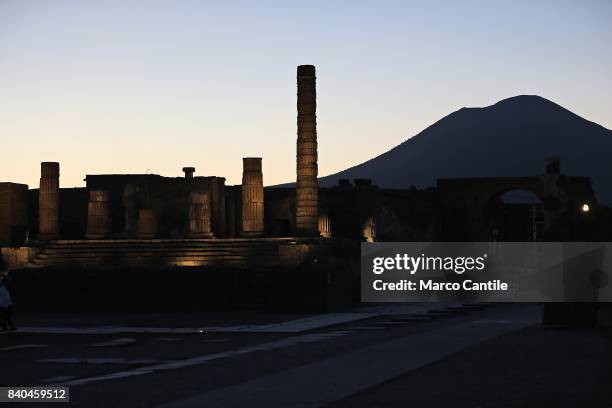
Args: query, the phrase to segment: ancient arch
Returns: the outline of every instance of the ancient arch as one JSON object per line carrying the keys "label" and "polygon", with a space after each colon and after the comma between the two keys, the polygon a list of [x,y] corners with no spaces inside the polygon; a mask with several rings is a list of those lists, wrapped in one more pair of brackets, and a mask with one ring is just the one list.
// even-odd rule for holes
{"label": "ancient arch", "polygon": [[511,190],[525,190],[532,193],[541,200],[548,219],[552,219],[562,211],[580,206],[585,203],[592,205],[597,204],[591,186],[591,180],[587,177],[570,177],[562,174],[554,173],[541,176],[525,177],[501,177],[438,179],[437,186],[442,223],[448,224],[443,229],[441,238],[447,240],[485,241],[490,239],[484,215],[487,205],[493,199]]}

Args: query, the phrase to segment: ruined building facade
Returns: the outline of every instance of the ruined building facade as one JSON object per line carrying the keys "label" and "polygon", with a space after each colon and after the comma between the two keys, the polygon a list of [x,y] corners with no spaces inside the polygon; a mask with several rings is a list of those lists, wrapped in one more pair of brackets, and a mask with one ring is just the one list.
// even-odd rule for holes
{"label": "ruined building facade", "polygon": [[499,195],[514,189],[528,190],[541,199],[547,225],[552,225],[562,212],[587,203],[593,207],[596,203],[589,179],[584,177],[568,177],[561,174],[558,160],[548,164],[545,174],[531,177],[501,178],[439,179],[437,187],[424,190],[379,188],[366,179],[342,180],[335,187],[319,188],[317,183],[316,76],[314,66],[305,65],[297,67],[297,131],[296,188],[264,187],[265,161],[256,157],[243,158],[242,185],[226,185],[225,178],[217,176],[195,176],[195,167],[183,167],[183,177],[167,177],[149,174],[125,174],[87,175],[85,188],[60,188],[60,163],[42,162],[38,189],[15,183],[0,183],[0,246],[19,246],[56,240],[142,240],[165,239],[188,240],[259,239],[287,237],[381,241],[490,240],[497,226],[486,215]]}

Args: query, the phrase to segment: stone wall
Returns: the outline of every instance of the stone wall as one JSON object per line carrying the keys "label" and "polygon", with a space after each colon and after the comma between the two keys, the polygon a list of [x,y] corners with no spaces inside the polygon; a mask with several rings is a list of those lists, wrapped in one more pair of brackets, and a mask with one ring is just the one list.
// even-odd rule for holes
{"label": "stone wall", "polygon": [[[226,226],[225,179],[221,177],[211,177],[173,178],[154,175],[89,175],[86,179],[88,190],[103,190],[108,191],[112,220],[111,234],[116,238],[129,237],[136,233],[137,220],[140,208],[153,211],[157,220],[157,237],[164,238],[180,238],[189,236],[189,198],[192,191],[205,192],[210,198],[211,229],[215,237],[226,237]],[[133,224],[129,226],[131,218]]]}
{"label": "stone wall", "polygon": [[[319,226],[324,225],[326,229],[324,237],[361,240],[373,232],[369,230],[374,226],[374,234],[377,240],[394,241],[424,241],[433,239],[435,206],[435,193],[434,189],[424,190],[402,190],[380,189],[365,181],[358,180],[355,184],[349,183],[329,188],[320,188],[318,192],[319,200]],[[295,189],[267,187],[265,191],[265,219],[266,235],[271,237],[296,236],[297,230],[294,217],[296,204]]]}
{"label": "stone wall", "polygon": [[3,259],[7,264],[10,269],[18,269],[27,268],[32,266],[31,262],[38,253],[39,249],[35,247],[4,247],[0,249],[0,251]]}
{"label": "stone wall", "polygon": [[[87,220],[88,192],[86,188],[60,188],[59,193],[60,200],[59,213],[59,237],[67,239],[81,239],[85,238]],[[39,189],[33,189],[28,191],[28,214],[30,234],[31,239],[35,239],[38,237],[39,215]]]}
{"label": "stone wall", "polygon": [[17,246],[22,245],[27,241],[29,227],[28,222],[28,186],[23,184],[9,183],[0,183],[0,246]]}

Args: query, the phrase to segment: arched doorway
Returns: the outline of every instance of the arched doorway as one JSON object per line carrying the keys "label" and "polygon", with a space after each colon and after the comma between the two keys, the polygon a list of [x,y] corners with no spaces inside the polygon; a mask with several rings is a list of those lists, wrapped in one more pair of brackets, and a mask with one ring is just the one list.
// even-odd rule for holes
{"label": "arched doorway", "polygon": [[515,189],[502,191],[492,196],[485,205],[484,212],[486,230],[490,241],[519,242],[541,241],[544,233],[545,223],[545,211],[544,206],[540,198],[532,191],[517,188]]}

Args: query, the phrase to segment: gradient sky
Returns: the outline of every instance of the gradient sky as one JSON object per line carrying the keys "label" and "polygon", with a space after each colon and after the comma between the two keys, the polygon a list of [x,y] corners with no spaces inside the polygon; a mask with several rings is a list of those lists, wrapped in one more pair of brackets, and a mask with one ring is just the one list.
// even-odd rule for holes
{"label": "gradient sky", "polygon": [[0,0],[0,180],[38,185],[40,161],[60,161],[62,187],[82,186],[85,174],[150,172],[170,176],[182,175],[182,166],[195,165],[197,175],[227,176],[229,184],[240,184],[242,156],[263,156],[265,185],[291,181],[295,178],[296,100],[295,70],[298,64],[313,64],[317,67],[319,159],[319,175],[326,175],[359,163],[395,146],[451,112],[465,106],[485,106],[518,94],[538,94],[608,128],[612,128],[612,1],[256,1],[176,1],[85,0],[63,1]]}

